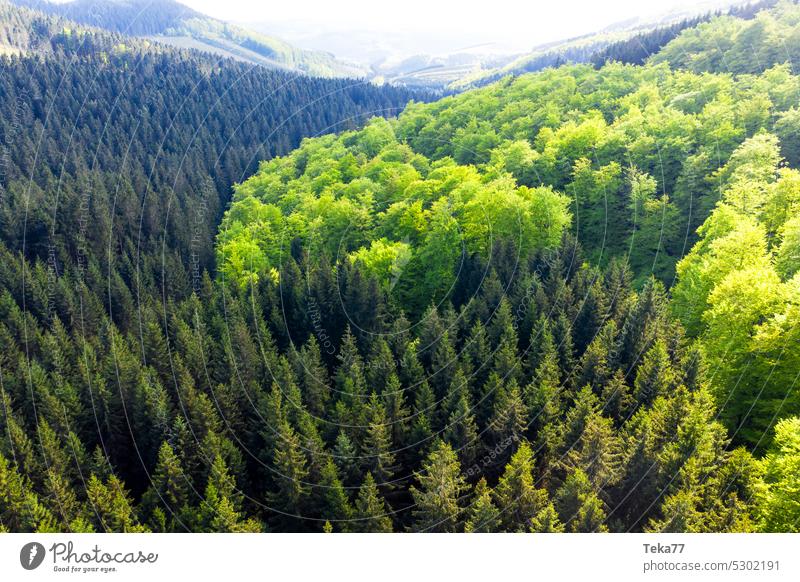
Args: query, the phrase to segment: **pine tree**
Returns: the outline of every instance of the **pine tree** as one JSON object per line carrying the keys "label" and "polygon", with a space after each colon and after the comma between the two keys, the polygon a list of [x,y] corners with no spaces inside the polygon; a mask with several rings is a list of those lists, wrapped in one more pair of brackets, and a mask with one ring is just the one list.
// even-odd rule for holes
{"label": "pine tree", "polygon": [[595,338],[596,335],[606,323],[610,314],[609,303],[601,282],[599,274],[595,272],[590,274],[586,272],[585,276],[595,278],[584,295],[584,300],[574,324],[575,333],[575,346],[578,352],[583,352]]}
{"label": "pine tree", "polygon": [[195,518],[197,522],[192,528],[196,531],[202,531],[219,533],[258,532],[262,529],[261,524],[253,519],[245,519],[241,510],[241,494],[221,455],[217,455],[212,462],[203,499],[199,510]]}
{"label": "pine tree", "polygon": [[577,379],[577,386],[591,385],[597,392],[607,383],[617,364],[616,357],[618,350],[616,338],[617,332],[616,324],[613,320],[607,322],[598,334],[591,342],[581,358],[580,369]]}
{"label": "pine tree", "polygon": [[627,421],[632,415],[636,406],[636,401],[633,396],[631,387],[626,382],[624,376],[621,370],[617,370],[603,388],[601,396],[601,402],[603,402],[603,413],[611,417],[618,427]]}
{"label": "pine tree", "polygon": [[550,382],[556,385],[560,383],[559,355],[554,342],[549,322],[543,315],[537,323],[531,337],[531,344],[526,362],[526,367],[532,382]]}
{"label": "pine tree", "polygon": [[396,368],[393,354],[387,342],[384,338],[381,337],[373,342],[370,355],[366,365],[366,379],[369,386],[379,393],[383,393],[388,382],[390,376],[396,373]]}
{"label": "pine tree", "polygon": [[90,514],[95,530],[101,532],[119,532],[130,533],[148,531],[140,525],[134,511],[133,502],[120,480],[112,473],[104,483],[94,474],[87,480],[86,495],[92,509]]}
{"label": "pine tree", "polygon": [[487,379],[491,368],[491,350],[489,344],[488,335],[484,326],[479,320],[475,322],[465,343],[464,350],[468,356],[473,371],[472,380],[474,386],[483,386]]}
{"label": "pine tree", "polygon": [[319,345],[313,334],[300,351],[300,361],[302,369],[299,375],[303,389],[303,399],[310,413],[318,418],[324,418],[327,411],[327,407],[331,397],[330,381],[327,370],[323,362]]}
{"label": "pine tree", "polygon": [[585,419],[584,427],[578,441],[573,444],[566,457],[566,465],[582,469],[594,487],[600,490],[614,485],[620,478],[619,466],[621,461],[621,445],[618,438],[614,433],[612,421],[594,412]]}
{"label": "pine tree", "polygon": [[506,299],[504,298],[493,321],[493,326],[504,326],[502,330],[494,332],[499,334],[498,344],[493,354],[493,371],[506,382],[520,381],[523,371],[518,352],[518,338],[513,318],[510,312],[510,307]]}
{"label": "pine tree", "polygon": [[437,402],[432,390],[426,379],[425,374],[416,356],[416,349],[419,343],[415,341],[409,344],[404,360],[404,365],[400,370],[405,372],[406,379],[404,381],[407,388],[414,396],[414,410],[411,433],[409,438],[417,453],[427,446],[436,426],[437,408]]}
{"label": "pine tree", "polygon": [[308,461],[308,470],[309,480],[314,481],[319,481],[323,469],[328,459],[328,455],[325,442],[318,429],[317,424],[309,413],[304,410],[300,410],[296,423],[297,427],[297,435],[300,441],[301,447]]}
{"label": "pine tree", "polygon": [[56,522],[50,511],[40,503],[38,497],[15,468],[9,464],[4,456],[0,454],[0,521],[10,532],[56,532]]}
{"label": "pine tree", "polygon": [[683,489],[666,497],[660,509],[663,519],[651,519],[646,528],[647,532],[668,533],[699,533],[704,531],[704,515],[697,509],[698,501],[695,491]]}
{"label": "pine tree", "polygon": [[488,330],[489,340],[496,351],[505,343],[517,346],[517,335],[514,326],[514,318],[509,300],[505,294],[503,294],[492,317]]}
{"label": "pine tree", "polygon": [[357,347],[355,338],[348,327],[342,339],[340,351],[337,357],[339,365],[336,371],[335,381],[337,390],[341,393],[337,404],[337,420],[339,424],[354,427],[365,426],[365,420],[366,384],[363,361]]}
{"label": "pine tree", "polygon": [[391,440],[397,447],[401,447],[405,444],[407,435],[410,412],[406,404],[406,400],[405,396],[406,390],[402,387],[396,374],[393,373],[389,375],[385,389],[382,395],[387,417],[387,421],[390,426],[391,436]]}
{"label": "pine tree", "polygon": [[646,283],[631,310],[629,311],[621,330],[621,344],[620,359],[626,373],[635,369],[637,362],[648,350],[657,337],[658,330],[666,327],[665,323],[669,307],[665,292],[662,284],[651,277]]}
{"label": "pine tree", "polygon": [[562,377],[565,382],[568,382],[576,369],[575,360],[575,351],[572,337],[571,324],[565,315],[562,312],[556,319],[553,328],[553,337],[558,353],[559,367],[562,372]]}
{"label": "pine tree", "polygon": [[573,405],[568,411],[564,423],[564,436],[562,446],[562,453],[566,453],[574,448],[579,448],[582,437],[590,418],[598,414],[600,409],[600,403],[598,398],[589,386],[584,386],[575,397]]}
{"label": "pine tree", "polygon": [[430,369],[429,379],[435,395],[438,401],[445,398],[448,389],[458,363],[457,355],[449,332],[445,331],[439,339],[434,347]]}

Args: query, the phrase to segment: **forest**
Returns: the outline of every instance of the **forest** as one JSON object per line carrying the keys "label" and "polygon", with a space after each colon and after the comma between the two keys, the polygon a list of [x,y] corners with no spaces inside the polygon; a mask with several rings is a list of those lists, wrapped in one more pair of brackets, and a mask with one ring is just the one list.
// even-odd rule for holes
{"label": "forest", "polygon": [[556,66],[434,101],[427,93],[395,87],[302,77],[177,50],[0,3],[0,38],[19,49],[0,59],[0,399],[0,532],[798,532],[800,526],[800,183],[800,79],[793,71],[800,7],[785,0],[756,13],[725,14],[679,27],[638,65],[611,54],[603,63]]}

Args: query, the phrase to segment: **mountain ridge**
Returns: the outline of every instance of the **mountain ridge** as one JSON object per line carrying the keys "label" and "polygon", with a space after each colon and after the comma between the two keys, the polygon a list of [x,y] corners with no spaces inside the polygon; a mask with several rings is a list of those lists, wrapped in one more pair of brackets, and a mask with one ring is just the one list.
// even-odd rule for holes
{"label": "mountain ridge", "polygon": [[46,0],[10,0],[15,4],[50,14],[57,15],[78,23],[137,37],[144,37],[180,48],[190,48],[255,64],[325,77],[363,77],[367,73],[362,67],[339,60],[329,53],[298,48],[282,40],[207,16],[173,0],[74,0],[64,3],[57,3]]}

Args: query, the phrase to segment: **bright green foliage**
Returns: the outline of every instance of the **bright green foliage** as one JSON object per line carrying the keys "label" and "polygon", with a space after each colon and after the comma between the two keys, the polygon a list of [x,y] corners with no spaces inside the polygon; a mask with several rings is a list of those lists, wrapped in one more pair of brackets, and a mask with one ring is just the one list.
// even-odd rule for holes
{"label": "bright green foliage", "polygon": [[791,279],[796,273],[800,272],[800,214],[793,217],[783,224],[782,235],[782,240],[776,254],[776,268],[783,279]]}
{"label": "bright green foliage", "polygon": [[491,489],[488,486],[485,479],[481,478],[476,485],[473,495],[473,500],[468,512],[469,516],[464,527],[465,532],[470,533],[490,533],[498,530],[500,523],[500,518],[501,510],[497,508],[493,502]]}
{"label": "bright green foliage", "polygon": [[393,123],[374,119],[365,129],[335,138],[308,140],[290,156],[264,163],[258,175],[237,187],[235,198],[219,232],[218,254],[224,275],[243,284],[265,276],[274,277],[293,240],[300,239],[312,254],[325,253],[331,257],[350,256],[351,260],[377,279],[387,292],[395,289],[407,305],[415,306],[418,296],[436,298],[447,292],[462,252],[488,254],[494,240],[513,240],[524,250],[555,246],[569,222],[568,199],[547,188],[518,187],[507,175],[492,177],[473,167],[457,166],[451,159],[432,163],[396,139]]}
{"label": "bright green foliage", "polygon": [[774,445],[770,449],[763,461],[765,488],[761,497],[763,527],[765,531],[776,532],[800,532],[800,418],[793,417],[782,420],[776,425]]}
{"label": "bright green foliage", "polygon": [[785,348],[797,342],[798,304],[800,300],[800,280],[793,276],[796,212],[798,208],[798,173],[794,170],[778,169],[780,158],[777,142],[772,136],[760,134],[742,144],[718,173],[723,187],[723,199],[701,228],[701,240],[678,265],[679,280],[673,292],[673,307],[691,334],[700,338],[710,365],[714,369],[713,384],[723,418],[739,440],[764,446],[763,436],[769,428],[776,410],[788,415],[800,412],[800,399],[791,388],[799,368],[795,350]]}
{"label": "bright green foliage", "polygon": [[[502,241],[511,241],[522,250],[553,247],[574,216],[579,219],[578,237],[593,258],[603,262],[610,256],[628,256],[636,274],[653,272],[669,281],[690,237],[711,211],[718,196],[713,185],[721,180],[740,184],[726,196],[733,208],[751,210],[764,202],[761,190],[748,186],[762,181],[774,158],[775,139],[758,133],[764,129],[789,136],[790,110],[800,98],[800,84],[786,66],[776,66],[758,77],[738,79],[719,74],[700,75],[658,66],[634,67],[610,64],[597,71],[589,66],[560,67],[427,104],[413,103],[395,120],[374,120],[363,130],[305,141],[295,153],[263,163],[258,174],[236,187],[235,198],[221,226],[217,249],[223,274],[242,283],[275,275],[295,239],[301,242],[314,258],[322,251],[332,258],[350,256],[407,307],[419,312],[448,293],[463,252],[486,255]],[[728,157],[740,172],[714,172]],[[733,151],[751,136],[749,150]],[[781,13],[798,11],[784,6]]]}
{"label": "bright green foliage", "polygon": [[771,10],[761,11],[752,21],[725,15],[686,30],[651,59],[654,62],[669,62],[672,66],[698,71],[728,71],[734,73],[757,73],[777,63],[796,63],[800,57],[796,43],[797,27],[800,22],[800,10],[795,3],[784,0]]}
{"label": "bright green foliage", "polygon": [[561,533],[565,531],[564,525],[560,521],[557,511],[552,503],[549,503],[533,517],[531,521],[530,531],[533,533]]}
{"label": "bright green foliage", "polygon": [[351,255],[352,260],[359,263],[367,274],[379,280],[388,291],[397,283],[405,267],[411,259],[411,251],[409,245],[403,242],[396,242],[392,243],[384,239],[373,240],[368,248],[363,247]]}

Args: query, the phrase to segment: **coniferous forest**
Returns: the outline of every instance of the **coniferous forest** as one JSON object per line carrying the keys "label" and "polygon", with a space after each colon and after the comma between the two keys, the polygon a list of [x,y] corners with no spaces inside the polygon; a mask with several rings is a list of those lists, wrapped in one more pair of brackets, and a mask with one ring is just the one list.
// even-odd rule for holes
{"label": "coniferous forest", "polygon": [[360,80],[320,79],[268,69],[77,24],[0,1],[0,371],[0,532],[796,532],[800,530],[800,114],[800,7],[789,0],[683,23],[652,33],[648,46],[620,43],[585,64],[565,64],[435,100],[430,93]]}

